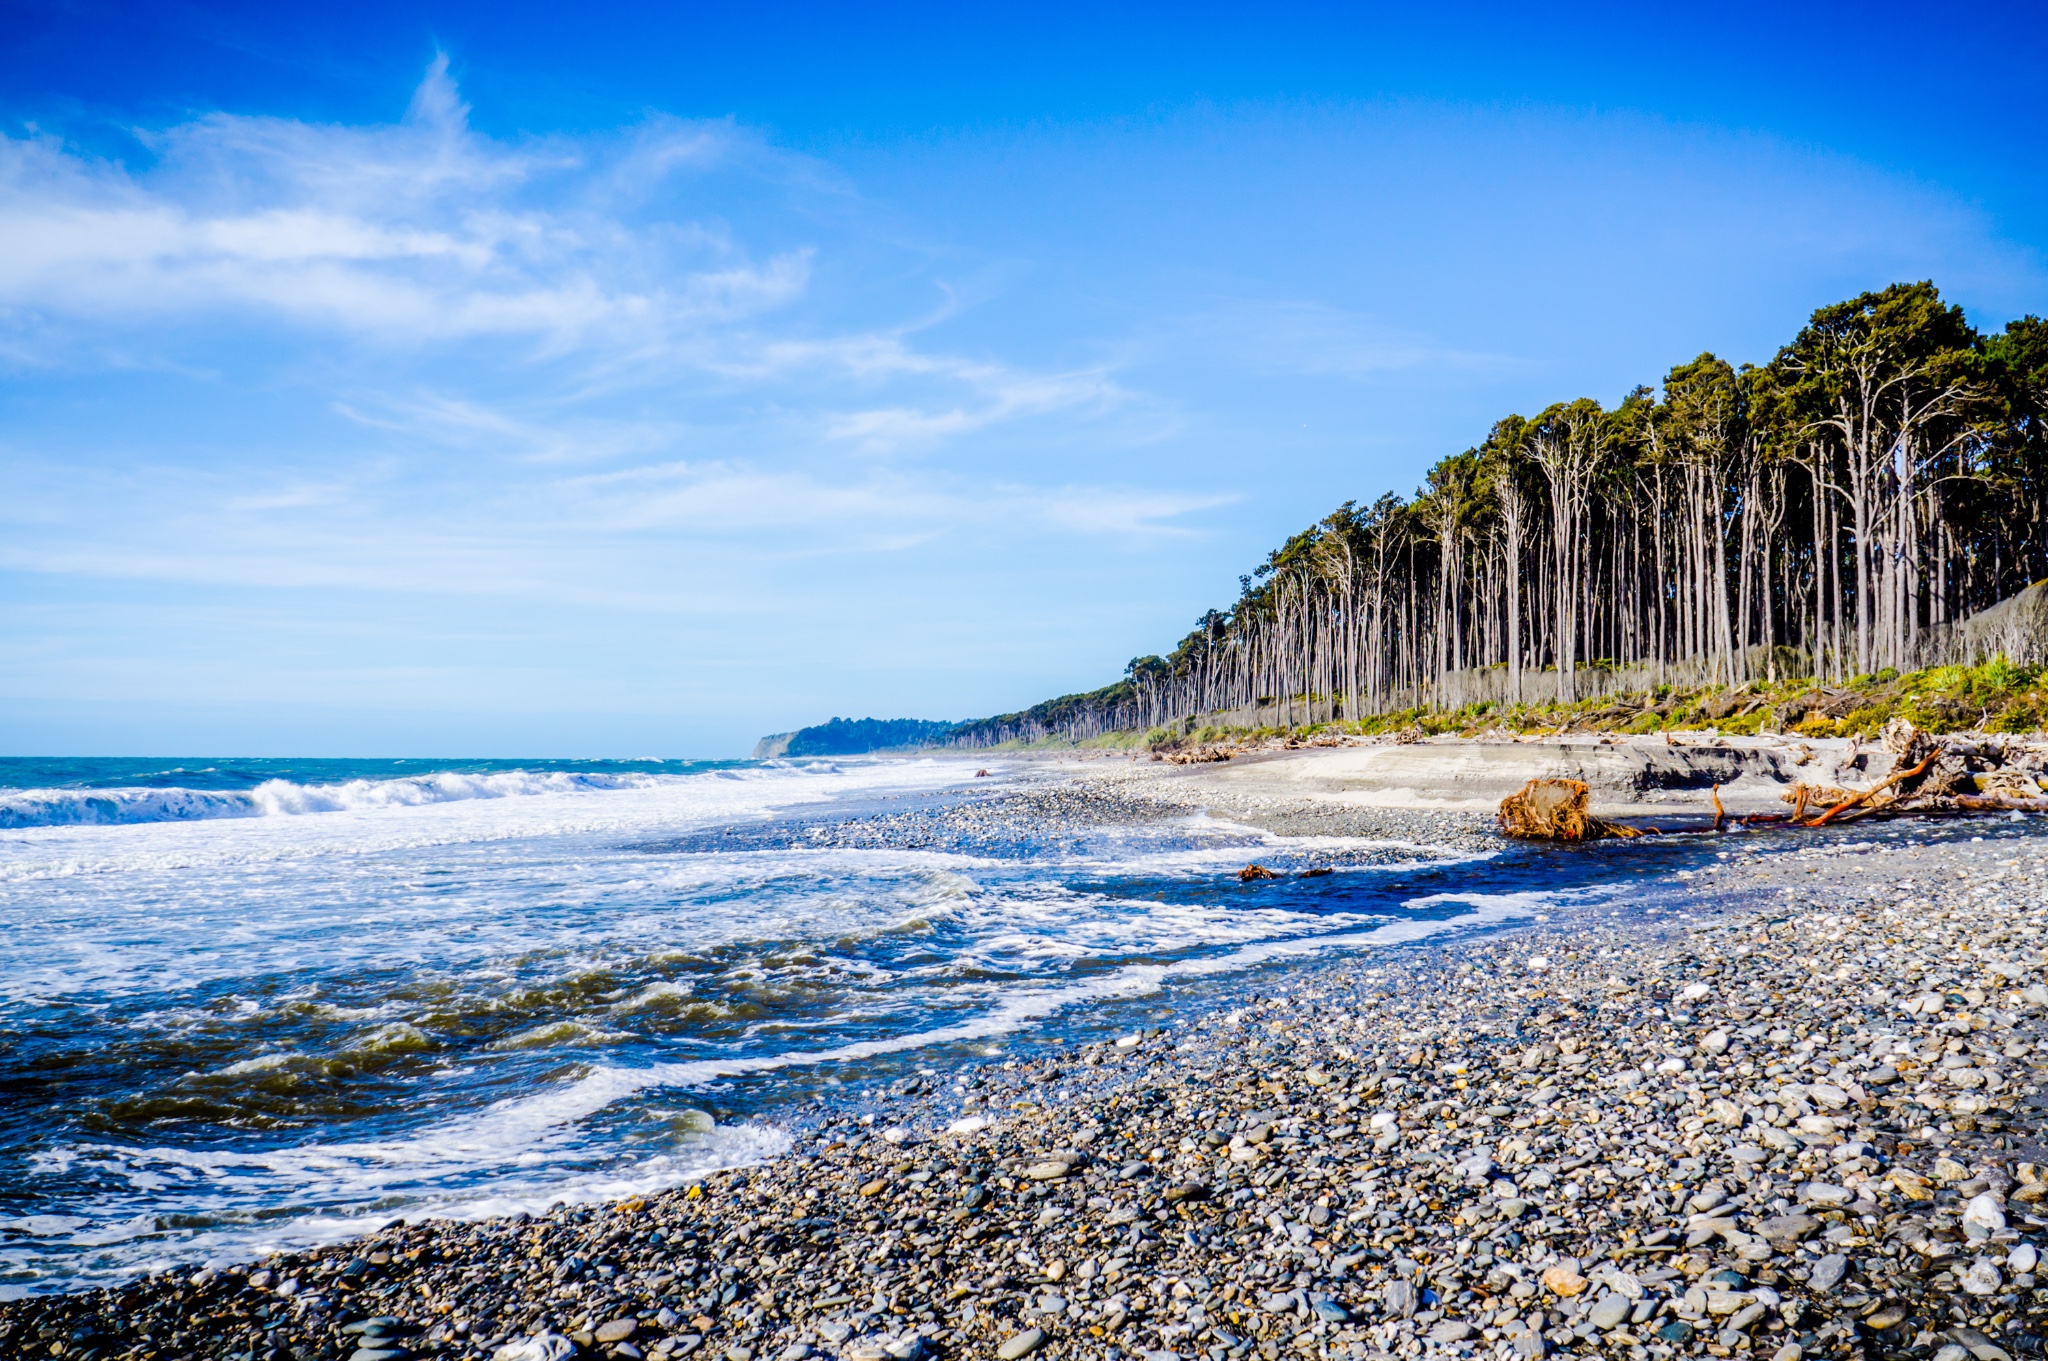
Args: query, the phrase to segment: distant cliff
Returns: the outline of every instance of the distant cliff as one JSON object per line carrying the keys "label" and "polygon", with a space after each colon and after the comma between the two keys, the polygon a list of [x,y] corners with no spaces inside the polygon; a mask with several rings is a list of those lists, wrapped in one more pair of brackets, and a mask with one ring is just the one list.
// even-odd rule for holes
{"label": "distant cliff", "polygon": [[826,723],[761,738],[753,752],[755,759],[850,755],[937,744],[958,725],[950,722],[912,719],[834,718]]}

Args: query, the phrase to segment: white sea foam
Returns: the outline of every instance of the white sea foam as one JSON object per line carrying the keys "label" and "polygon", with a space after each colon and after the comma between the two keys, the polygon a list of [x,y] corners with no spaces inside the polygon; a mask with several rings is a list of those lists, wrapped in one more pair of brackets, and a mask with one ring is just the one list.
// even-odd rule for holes
{"label": "white sea foam", "polygon": [[1440,894],[1409,901],[1411,906],[1459,901],[1473,910],[1451,917],[1403,919],[1359,930],[1263,941],[1219,954],[1163,964],[1129,965],[1084,981],[1013,990],[983,1012],[955,1024],[813,1050],[627,1067],[597,1064],[580,1077],[535,1095],[503,1101],[478,1114],[443,1123],[411,1139],[387,1144],[328,1146],[327,1156],[364,1157],[401,1165],[437,1160],[451,1150],[481,1152],[537,1140],[652,1088],[696,1088],[724,1079],[793,1068],[842,1064],[945,1045],[1005,1037],[1061,1011],[1081,1005],[1155,994],[1172,980],[1236,973],[1278,960],[1387,947],[1451,932],[1466,932],[1525,917],[1580,895],[1533,892]]}
{"label": "white sea foam", "polygon": [[845,774],[844,767],[828,762],[772,762],[756,768],[677,775],[644,772],[508,771],[481,773],[446,771],[382,779],[356,779],[324,784],[303,784],[283,779],[266,780],[245,791],[205,790],[179,787],[47,788],[0,791],[0,829],[126,825],[240,818],[283,817],[497,799],[649,789],[712,780],[751,782],[763,778]]}
{"label": "white sea foam", "polygon": [[[789,1136],[778,1128],[742,1124],[689,1136],[668,1147],[591,1168],[572,1158],[561,1165],[538,1155],[472,1141],[449,1146],[440,1157],[421,1156],[419,1147],[315,1146],[264,1157],[194,1155],[190,1150],[88,1147],[71,1150],[76,1156],[143,1161],[170,1173],[194,1173],[184,1211],[195,1226],[167,1242],[154,1214],[99,1221],[80,1216],[40,1216],[11,1225],[35,1224],[50,1247],[92,1248],[106,1275],[124,1275],[196,1260],[219,1265],[289,1248],[307,1248],[355,1236],[389,1220],[396,1200],[407,1218],[474,1220],[519,1212],[538,1213],[554,1203],[611,1200],[662,1190],[716,1170],[763,1163],[789,1150]],[[293,1217],[253,1216],[247,1207],[267,1191],[333,1207]],[[465,1187],[438,1183],[468,1179],[482,1163],[501,1169],[489,1182]]]}
{"label": "white sea foam", "polygon": [[[204,1218],[211,1200],[221,1221],[186,1238],[175,1255],[245,1256],[279,1246],[316,1244],[360,1232],[369,1206],[402,1204],[406,1215],[465,1219],[539,1208],[558,1200],[582,1201],[650,1192],[720,1168],[762,1161],[787,1149],[787,1135],[771,1127],[728,1127],[645,1156],[613,1157],[592,1168],[581,1128],[597,1114],[660,1089],[687,1090],[776,1070],[846,1064],[945,1045],[1002,1039],[1065,1009],[1155,994],[1175,981],[1238,972],[1284,959],[1377,948],[1529,916],[1569,894],[1430,894],[1405,906],[1468,905],[1472,911],[1444,917],[1383,922],[1361,929],[1254,941],[1223,952],[1169,963],[1128,965],[1087,980],[1012,989],[961,1022],[810,1050],[640,1065],[594,1064],[574,1078],[392,1140],[319,1142],[264,1150],[74,1147],[59,1162],[116,1157],[147,1181],[183,1170],[201,1175],[194,1208]],[[282,1221],[249,1219],[238,1207],[264,1198],[267,1187],[336,1208]],[[49,1233],[106,1247],[130,1237],[118,1224],[74,1218]],[[137,1241],[137,1269],[158,1259]]]}
{"label": "white sea foam", "polygon": [[0,842],[0,880],[52,878],[112,872],[175,871],[332,856],[374,855],[409,849],[580,835],[652,835],[762,818],[773,810],[873,793],[936,788],[963,777],[972,768],[952,758],[839,765],[765,765],[741,770],[614,777],[609,785],[558,782],[523,772],[460,778],[443,798],[429,797],[444,776],[368,782],[355,795],[338,795],[352,786],[290,786],[298,793],[268,795],[269,810],[258,809],[251,794],[203,795],[206,801],[239,800],[239,810],[185,818],[61,811],[132,793],[139,809],[171,806],[200,790],[18,791],[0,794],[0,811],[17,805],[22,819],[6,824],[17,833]]}
{"label": "white sea foam", "polygon": [[[641,1192],[780,1152],[785,1136],[763,1125],[694,1132],[681,1120],[694,1094],[792,1069],[845,1067],[934,1047],[990,1045],[1057,1014],[1272,963],[1482,928],[1567,900],[1558,894],[1442,894],[1374,901],[1373,874],[1485,859],[1424,844],[1279,836],[1210,819],[1090,832],[1082,844],[1024,858],[933,849],[741,848],[705,834],[794,810],[945,789],[975,767],[936,759],[631,776],[602,788],[507,775],[279,787],[258,811],[203,819],[31,825],[0,836],[0,998],[96,1015],[127,1005],[125,1043],[169,1042],[180,1057],[165,1086],[221,1102],[295,1100],[294,1075],[331,1071],[376,1073],[386,1110],[319,1134],[192,1141],[144,1132],[126,1145],[74,1130],[19,1156],[30,1207],[64,1207],[81,1223],[0,1248],[0,1268],[92,1248],[64,1270],[116,1274],[198,1256],[228,1258],[350,1235],[393,1214],[468,1217]],[[1251,857],[1282,866],[1331,855],[1370,860],[1346,880],[1241,889],[1230,875]],[[167,1239],[154,1227],[159,1210],[193,1217]],[[689,837],[690,855],[661,849]]]}
{"label": "white sea foam", "polygon": [[260,811],[246,792],[178,789],[117,788],[100,790],[34,789],[0,791],[0,829],[7,829],[185,821],[257,816]]}
{"label": "white sea foam", "polygon": [[287,1066],[296,1055],[285,1053],[272,1053],[234,1063],[218,1070],[215,1076],[242,1076],[270,1072]]}

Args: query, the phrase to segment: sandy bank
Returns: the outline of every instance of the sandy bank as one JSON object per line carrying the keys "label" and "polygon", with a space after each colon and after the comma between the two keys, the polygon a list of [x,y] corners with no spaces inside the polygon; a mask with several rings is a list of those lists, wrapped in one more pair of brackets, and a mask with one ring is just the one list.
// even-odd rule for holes
{"label": "sandy bank", "polygon": [[1139,769],[1181,799],[1209,796],[1230,804],[1263,800],[1312,801],[1338,807],[1438,809],[1488,813],[1529,779],[1560,778],[1583,780],[1593,791],[1596,810],[1607,816],[1653,815],[1659,812],[1710,813],[1714,786],[1729,812],[1783,811],[1782,794],[1796,782],[1864,787],[1893,771],[1892,754],[1854,740],[1686,736],[1667,741],[1661,734],[1643,738],[1583,737],[1495,740],[1446,737],[1405,744],[1355,745],[1250,751],[1225,762],[1178,766],[1110,760],[1080,769],[1112,774]]}

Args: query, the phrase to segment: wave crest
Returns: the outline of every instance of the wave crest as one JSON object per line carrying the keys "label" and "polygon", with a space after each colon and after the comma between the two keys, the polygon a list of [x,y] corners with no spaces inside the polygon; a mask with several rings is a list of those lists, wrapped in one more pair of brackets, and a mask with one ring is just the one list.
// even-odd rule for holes
{"label": "wave crest", "polygon": [[33,789],[0,792],[0,829],[132,824],[312,814],[416,806],[472,800],[643,788],[659,782],[689,777],[626,773],[538,772],[517,770],[483,774],[440,772],[384,780],[359,779],[330,784],[302,784],[274,778],[245,791],[218,791],[181,788]]}

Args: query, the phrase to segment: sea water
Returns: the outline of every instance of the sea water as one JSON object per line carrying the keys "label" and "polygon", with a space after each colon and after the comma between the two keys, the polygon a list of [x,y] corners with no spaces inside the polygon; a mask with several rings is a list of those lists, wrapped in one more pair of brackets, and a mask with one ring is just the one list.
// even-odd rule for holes
{"label": "sea water", "polygon": [[[362,1232],[401,1217],[471,1217],[662,1188],[712,1168],[775,1156],[798,1114],[920,1065],[989,1061],[1011,1043],[1139,1022],[1252,970],[1514,921],[1547,906],[1616,891],[1615,872],[1584,856],[1568,865],[1432,842],[1280,837],[1209,817],[1157,816],[1051,828],[1000,816],[967,842],[880,836],[850,847],[832,830],[854,821],[993,800],[1066,778],[1045,766],[945,759],[790,762],[0,762],[0,1289],[11,1295],[91,1284],[182,1261],[231,1260]],[[1253,858],[1286,872],[1325,863],[1331,875],[1245,887],[1233,872]]]}

